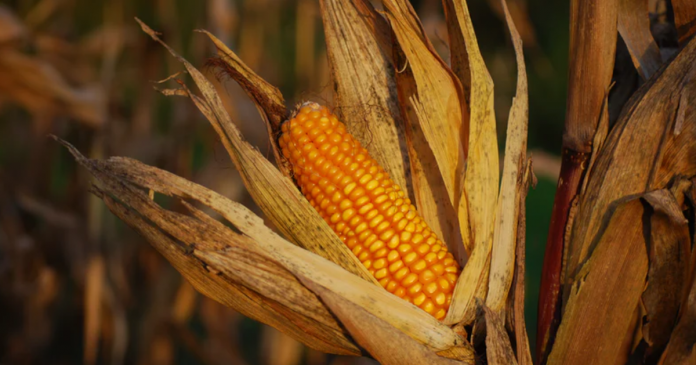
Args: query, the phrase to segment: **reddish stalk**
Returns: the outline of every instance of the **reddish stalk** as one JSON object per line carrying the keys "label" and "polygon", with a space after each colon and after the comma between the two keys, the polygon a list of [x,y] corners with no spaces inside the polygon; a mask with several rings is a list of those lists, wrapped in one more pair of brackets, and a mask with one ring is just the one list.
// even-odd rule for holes
{"label": "reddish stalk", "polygon": [[555,197],[543,265],[538,311],[537,343],[536,356],[539,364],[546,358],[550,349],[548,345],[553,343],[553,338],[560,321],[561,297],[561,274],[563,258],[564,239],[570,211],[573,200],[578,193],[584,170],[583,166],[589,157],[589,153],[582,153],[564,147],[562,155],[562,164],[558,182],[558,187]]}

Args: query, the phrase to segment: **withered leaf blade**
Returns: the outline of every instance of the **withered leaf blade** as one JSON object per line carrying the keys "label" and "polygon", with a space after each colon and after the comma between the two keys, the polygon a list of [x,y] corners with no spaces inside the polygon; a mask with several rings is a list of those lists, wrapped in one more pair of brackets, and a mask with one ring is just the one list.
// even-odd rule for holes
{"label": "withered leaf blade", "polygon": [[548,360],[548,364],[604,364],[625,363],[628,354],[623,350],[623,340],[628,332],[632,332],[637,325],[634,314],[639,304],[644,287],[648,268],[648,260],[642,222],[644,209],[641,199],[634,199],[616,204],[619,206],[606,215],[605,229],[595,238],[596,248],[578,274],[574,277],[559,329]]}
{"label": "withered leaf blade", "polygon": [[[300,311],[295,308],[299,305],[312,307],[312,303],[321,304],[315,296],[305,290],[304,294],[309,294],[292,307],[287,307],[254,290],[261,287],[247,288],[238,276],[219,275],[219,270],[213,268],[214,262],[207,263],[200,260],[201,254],[193,255],[196,246],[202,249],[221,249],[235,247],[244,250],[248,255],[256,253],[248,238],[234,234],[225,227],[220,227],[220,223],[212,225],[208,222],[197,220],[171,212],[166,212],[125,180],[109,174],[109,164],[103,165],[76,155],[79,161],[93,173],[104,185],[104,189],[94,188],[95,194],[103,200],[111,211],[141,234],[201,293],[252,318],[270,325],[286,333],[309,346],[325,352],[356,355],[361,353],[333,318],[327,310],[314,312],[313,317],[307,317]],[[150,175],[153,186],[158,184],[157,175]],[[187,239],[196,242],[195,245],[181,241]],[[274,277],[274,282],[288,283]],[[137,170],[136,166],[130,168],[131,172]],[[316,317],[324,317],[319,322]],[[192,235],[196,235],[195,240],[191,239]]]}
{"label": "withered leaf blade", "polygon": [[176,58],[183,64],[194,80],[203,97],[199,97],[189,94],[194,103],[210,122],[220,137],[232,160],[240,172],[247,190],[265,214],[278,228],[291,241],[340,265],[350,272],[378,285],[376,281],[350,250],[337,236],[302,195],[292,181],[283,175],[257,150],[244,140],[240,132],[232,122],[213,86],[194,66],[180,56],[165,43],[161,41],[155,32],[138,20],[143,30],[155,40],[159,42]]}
{"label": "withered leaf blade", "polygon": [[619,0],[618,26],[618,30],[628,49],[635,67],[638,72],[644,80],[649,79],[660,67],[662,62],[661,59],[660,51],[654,39],[650,29],[650,22],[647,2],[640,0]]}
{"label": "withered leaf blade", "polygon": [[646,310],[646,322],[643,326],[643,336],[650,348],[658,351],[667,344],[678,316],[681,303],[685,295],[686,283],[689,277],[691,239],[688,224],[681,211],[679,200],[683,203],[684,199],[683,192],[677,192],[680,196],[676,197],[668,190],[657,190],[646,195],[646,199],[653,207],[654,211],[650,219],[649,269],[647,286],[642,296],[643,303]]}
{"label": "withered leaf blade", "polygon": [[518,76],[515,96],[509,113],[506,145],[503,170],[494,231],[488,295],[486,299],[486,305],[503,319],[506,317],[504,311],[512,283],[515,270],[515,247],[518,240],[517,234],[518,220],[525,207],[519,204],[526,192],[527,182],[524,178],[527,174],[527,160],[526,156],[528,123],[528,92],[526,71],[522,47],[522,41],[511,17],[505,0],[501,0],[506,19],[511,35],[515,50]]}
{"label": "withered leaf blade", "polygon": [[[643,193],[647,190],[664,189],[675,176],[696,176],[696,160],[686,157],[696,155],[696,144],[692,143],[696,135],[696,115],[693,111],[696,104],[696,84],[692,81],[696,72],[696,42],[691,41],[667,67],[663,69],[638,91],[624,108],[624,112],[608,136],[594,164],[584,193],[580,200],[568,247],[568,257],[565,272],[567,277],[573,278],[581,263],[586,260],[593,248],[593,239],[602,225],[602,217],[614,202],[624,197]],[[679,115],[681,108],[686,108],[680,133],[675,133],[675,116]]]}
{"label": "withered leaf blade", "polygon": [[[357,349],[327,307],[315,294],[321,289],[321,293],[328,291],[362,309],[422,344],[432,351],[460,358],[464,355],[473,356],[465,340],[424,311],[376,286],[365,281],[323,258],[289,243],[262,225],[262,221],[246,208],[202,187],[167,172],[125,158],[112,158],[106,161],[86,160],[77,150],[66,144],[77,160],[91,172],[102,184],[104,188],[95,188],[97,193],[117,215],[144,235],[202,293],[251,317],[269,324],[305,343],[324,352],[358,354]],[[220,214],[244,234],[239,234],[209,217],[189,204],[183,203],[191,212],[192,217],[165,210],[148,197],[142,188],[201,203]]]}
{"label": "withered leaf blade", "polygon": [[[409,163],[404,139],[403,122],[396,92],[393,67],[390,54],[384,54],[385,50],[380,47],[380,35],[388,31],[388,24],[372,7],[370,3],[365,1],[331,0],[321,0],[321,10],[327,46],[327,52],[336,95],[334,111],[350,132],[380,164],[394,181],[413,198],[413,191],[409,179]],[[374,19],[374,26],[380,28],[372,30],[366,21],[364,12],[372,13],[369,18]]]}

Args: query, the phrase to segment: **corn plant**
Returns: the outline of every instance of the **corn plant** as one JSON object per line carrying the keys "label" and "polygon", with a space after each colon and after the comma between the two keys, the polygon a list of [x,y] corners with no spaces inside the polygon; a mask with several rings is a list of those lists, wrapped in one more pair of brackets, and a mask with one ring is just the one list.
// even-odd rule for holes
{"label": "corn plant", "polygon": [[[65,141],[72,155],[100,182],[91,189],[113,213],[144,236],[198,291],[256,320],[267,323],[312,348],[329,353],[371,357],[385,364],[532,364],[524,316],[525,195],[534,181],[531,159],[527,155],[527,81],[521,40],[504,1],[500,2],[517,60],[517,90],[509,114],[501,172],[493,99],[493,83],[480,52],[465,1],[444,0],[451,59],[443,60],[430,42],[413,8],[404,0],[383,0],[379,11],[368,0],[320,0],[335,99],[330,108],[309,102],[288,109],[280,91],[260,77],[212,33],[201,31],[217,48],[217,56],[208,64],[237,82],[254,102],[265,123],[275,164],[244,140],[210,81],[140,20],[143,31],[166,48],[192,78],[198,93],[186,86],[181,72],[161,82],[178,81],[178,88],[159,87],[162,94],[188,97],[210,122],[239,172],[247,189],[275,231],[249,209],[193,182],[128,158],[88,159]],[[680,46],[672,55],[661,52],[650,31],[646,5],[634,0],[572,0],[569,89],[562,165],[544,266],[536,360],[548,364],[683,363],[695,362],[696,290],[696,254],[693,248],[696,160],[694,105],[696,94],[696,43],[692,42],[696,9],[688,0],[672,0]],[[619,34],[644,82],[625,104],[609,99]],[[157,193],[175,198],[188,210],[186,214],[165,209],[154,201]],[[609,120],[612,108],[623,110],[616,121]]]}

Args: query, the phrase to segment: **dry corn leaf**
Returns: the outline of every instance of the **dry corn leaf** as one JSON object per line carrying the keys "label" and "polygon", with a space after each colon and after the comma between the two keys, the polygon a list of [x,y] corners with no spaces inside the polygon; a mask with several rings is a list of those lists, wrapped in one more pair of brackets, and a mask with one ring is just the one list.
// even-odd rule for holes
{"label": "dry corn leaf", "polygon": [[158,38],[157,34],[144,24],[138,20],[145,32],[169,50],[171,54],[184,64],[188,72],[192,76],[203,96],[199,97],[189,94],[194,103],[210,122],[220,137],[230,156],[240,172],[247,190],[265,214],[284,235],[294,242],[338,264],[366,280],[376,284],[375,280],[349,249],[336,235],[302,195],[290,179],[284,176],[254,148],[244,140],[237,128],[231,121],[212,85],[197,69]]}
{"label": "dry corn leaf", "polygon": [[683,215],[681,206],[684,202],[684,191],[690,188],[691,183],[687,180],[679,180],[687,185],[676,183],[671,192],[667,190],[660,190],[646,194],[645,199],[653,206],[654,212],[650,220],[650,231],[648,284],[642,296],[642,300],[646,311],[646,320],[642,330],[644,339],[650,347],[658,350],[664,347],[667,343],[677,320],[680,306],[688,288],[685,284],[689,278],[691,239],[687,220]]}
{"label": "dry corn leaf", "polygon": [[499,163],[495,116],[494,112],[493,83],[480,53],[467,5],[464,1],[449,1],[444,1],[451,51],[452,69],[463,85],[464,96],[470,108],[469,125],[468,155],[464,189],[465,198],[462,198],[457,209],[464,242],[471,256],[463,270],[454,293],[453,302],[445,322],[451,324],[463,321],[469,323],[474,319],[475,309],[474,297],[486,297],[494,225],[499,185]]}
{"label": "dry corn leaf", "polygon": [[412,199],[414,196],[410,181],[408,155],[404,141],[403,123],[393,75],[394,69],[391,60],[390,50],[381,49],[379,38],[363,19],[365,15],[360,10],[374,13],[375,25],[388,30],[388,25],[374,10],[369,2],[340,0],[321,0],[321,7],[329,61],[336,95],[334,112],[345,125],[350,133],[367,149],[370,154],[385,170],[396,184],[403,188]]}
{"label": "dry corn leaf", "polygon": [[638,72],[644,80],[649,79],[661,66],[661,58],[660,51],[654,39],[650,29],[650,22],[647,2],[643,0],[619,0],[618,26],[618,30],[628,49],[635,67]]}
{"label": "dry corn leaf", "polygon": [[485,304],[505,321],[505,314],[504,310],[508,300],[515,270],[515,247],[518,240],[517,234],[518,220],[524,209],[520,202],[526,194],[527,182],[525,178],[527,171],[527,160],[526,156],[528,121],[528,97],[526,72],[521,39],[513,22],[506,4],[505,0],[501,0],[515,50],[518,76],[515,96],[509,113],[506,146],[502,176],[502,181],[499,193],[491,255],[491,263],[488,294]]}
{"label": "dry corn leaf", "polygon": [[[328,295],[336,301],[349,302],[385,322],[434,351],[461,359],[473,356],[465,340],[425,312],[380,288],[365,281],[321,257],[289,243],[264,226],[262,220],[242,206],[202,187],[167,172],[124,158],[114,158],[104,161],[86,160],[78,151],[66,144],[79,162],[89,170],[102,184],[104,188],[97,188],[97,193],[117,215],[140,232],[202,293],[251,317],[269,324],[320,351],[357,355],[357,349],[324,303],[331,302],[323,296]],[[165,210],[150,199],[138,187],[183,199],[195,200],[217,212],[242,233],[238,234],[188,204],[192,217]],[[355,320],[349,311],[345,320]]]}
{"label": "dry corn leaf", "polygon": [[[164,210],[136,187],[140,186],[167,195],[196,200],[210,207],[227,218],[233,217],[245,233],[257,238],[265,234],[274,235],[259,218],[245,208],[213,192],[177,176],[129,159],[115,158],[105,161],[87,160],[72,147],[66,144],[77,160],[93,174],[103,185],[94,191],[117,216],[147,238],[152,245],[201,293],[250,317],[268,324],[321,351],[348,354],[359,354],[358,350],[333,318],[316,297],[265,255],[260,253],[253,240],[247,236],[234,234],[226,227],[199,212],[190,217]],[[269,293],[264,293],[256,277],[249,277],[235,273],[231,276],[226,275],[200,259],[209,250],[219,250],[223,248],[237,253],[240,261],[255,259],[261,267],[265,265],[274,269],[273,285],[283,283],[283,294],[296,293],[307,296],[287,307],[284,303],[273,301]],[[254,271],[255,276],[262,276],[266,271]],[[258,286],[245,287],[251,282]]]}
{"label": "dry corn leaf", "polygon": [[[575,277],[556,337],[548,359],[548,364],[608,364],[625,363],[627,355],[623,348],[623,342],[616,339],[623,339],[628,332],[635,330],[636,324],[634,313],[638,306],[645,283],[648,267],[648,260],[643,232],[643,220],[644,208],[639,198],[617,203],[615,209],[606,214],[604,229],[595,237],[596,247],[592,255]],[[594,343],[602,346],[590,346]]]}
{"label": "dry corn leaf", "polygon": [[[694,76],[696,72],[696,42],[691,41],[670,64],[641,88],[632,98],[624,109],[622,116],[610,133],[593,167],[586,190],[581,199],[572,229],[571,239],[567,247],[568,257],[565,273],[567,278],[572,278],[592,251],[594,239],[602,224],[603,218],[610,206],[623,197],[665,187],[677,175],[689,177],[696,174],[696,160],[690,157],[696,155],[696,145],[692,142],[696,134],[696,113],[692,112],[696,99],[696,85]],[[681,112],[685,116],[681,123],[676,123]]]}
{"label": "dry corn leaf", "polygon": [[680,44],[685,44],[692,35],[696,34],[696,3],[692,0],[671,0],[671,4],[674,12],[674,19]]}

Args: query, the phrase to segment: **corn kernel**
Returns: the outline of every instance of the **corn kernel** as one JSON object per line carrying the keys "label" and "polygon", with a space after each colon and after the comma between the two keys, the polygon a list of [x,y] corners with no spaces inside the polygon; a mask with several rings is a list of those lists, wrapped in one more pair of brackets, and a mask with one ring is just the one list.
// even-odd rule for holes
{"label": "corn kernel", "polygon": [[359,143],[346,131],[346,127],[326,108],[313,103],[308,103],[301,107],[294,117],[281,125],[281,135],[279,143],[282,153],[289,161],[301,191],[337,234],[385,289],[397,296],[411,302],[440,320],[444,318],[451,302],[452,293],[459,274],[459,267],[445,246],[426,225],[403,190],[392,181],[386,173]]}

